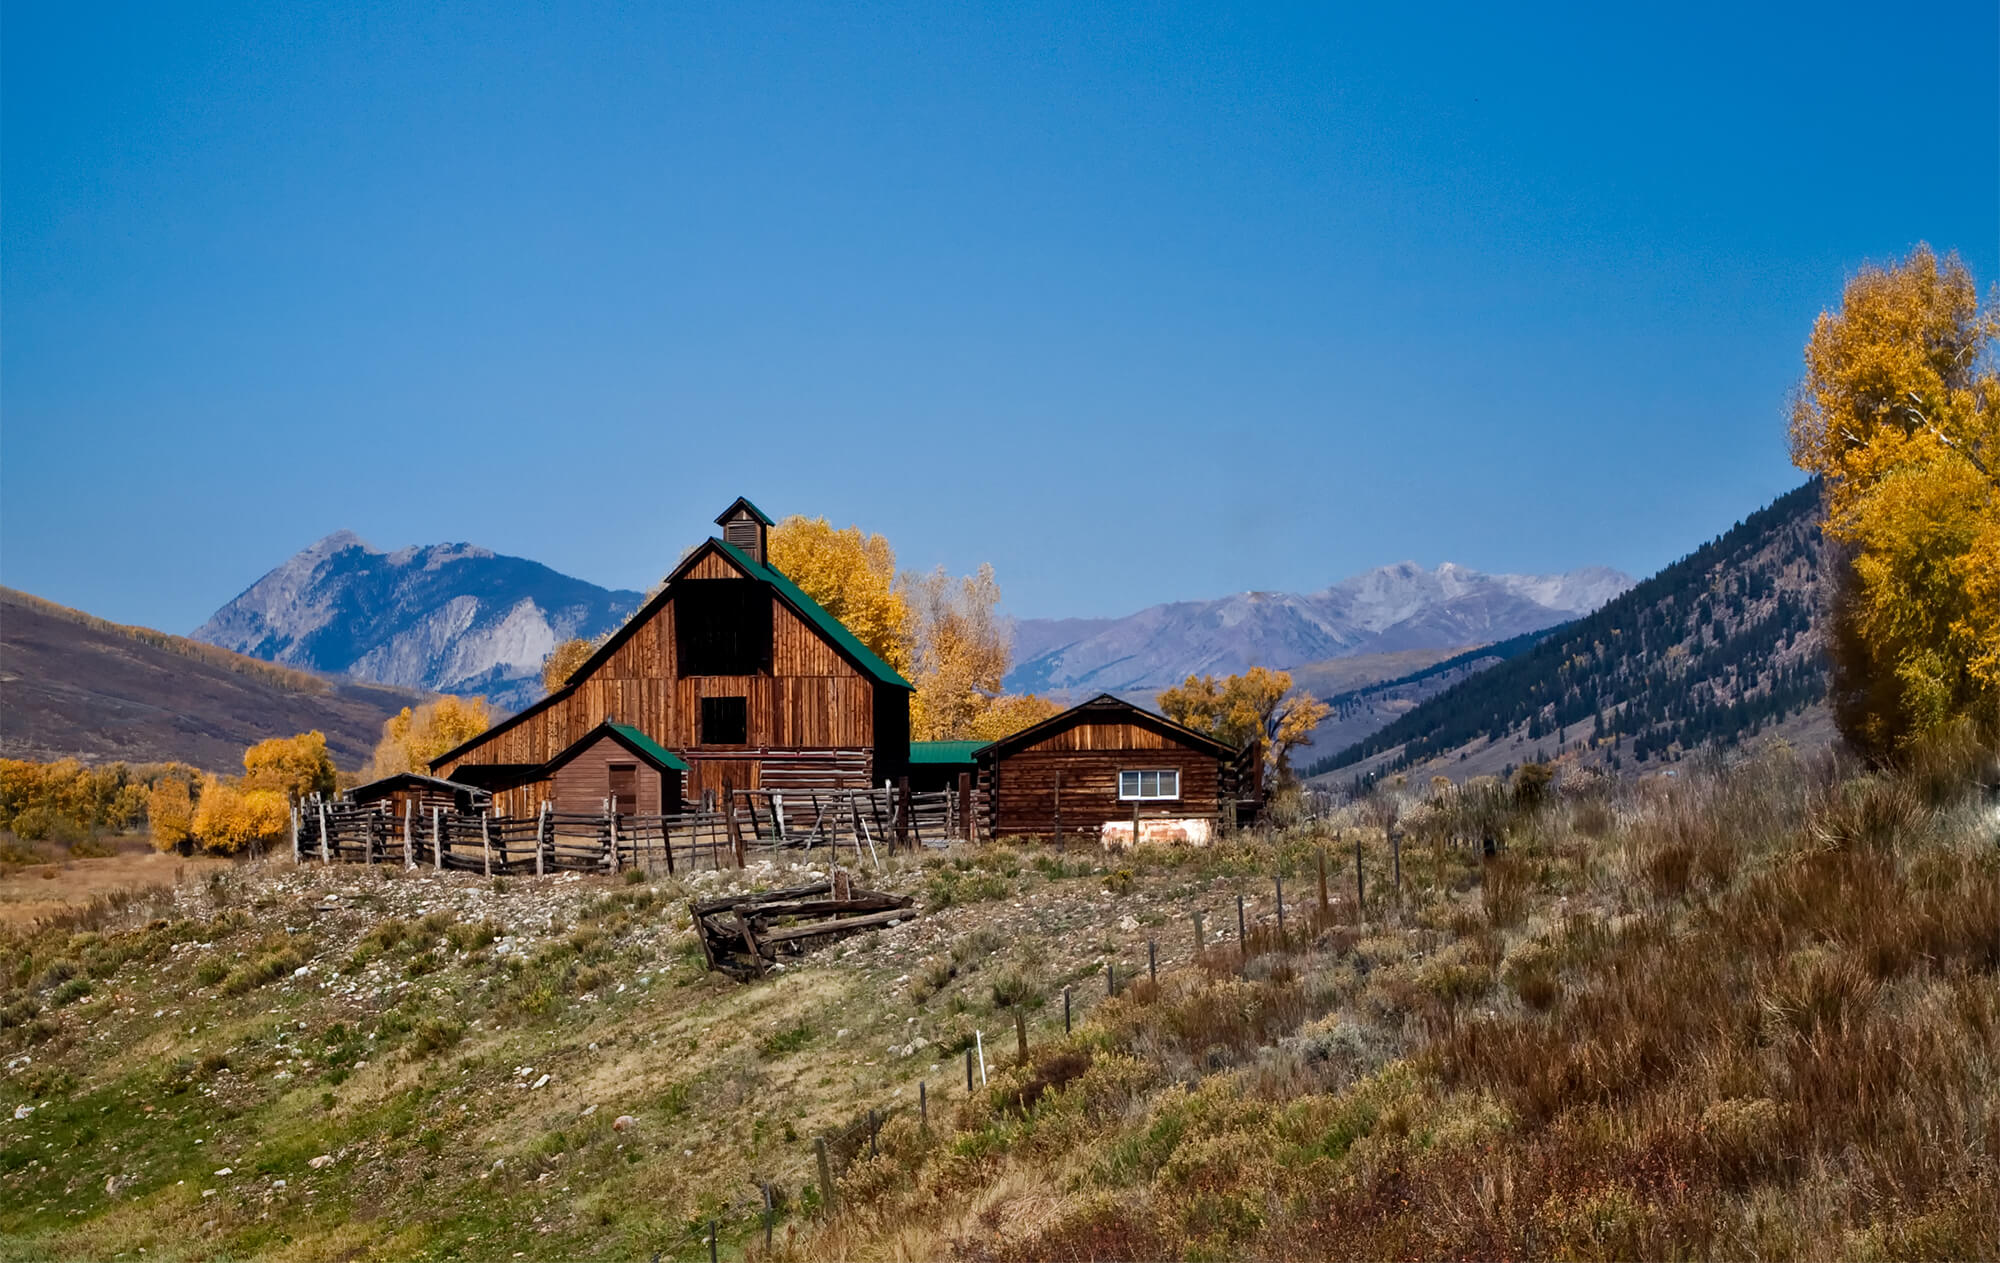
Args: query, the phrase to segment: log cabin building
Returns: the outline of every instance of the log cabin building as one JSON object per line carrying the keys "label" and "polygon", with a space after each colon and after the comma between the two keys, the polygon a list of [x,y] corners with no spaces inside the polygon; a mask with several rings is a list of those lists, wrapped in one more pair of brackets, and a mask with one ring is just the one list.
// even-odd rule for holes
{"label": "log cabin building", "polygon": [[768,562],[769,518],[741,497],[716,519],[722,533],[688,553],[657,593],[551,695],[432,761],[435,775],[491,791],[500,815],[533,815],[546,800],[558,811],[597,812],[612,798],[627,812],[673,811],[722,789],[856,789],[880,785],[908,771],[910,683]]}
{"label": "log cabin building", "polygon": [[978,749],[974,757],[985,798],[988,835],[1051,836],[1059,814],[1063,835],[1097,834],[1105,823],[1133,820],[1135,806],[1144,818],[1195,818],[1227,823],[1256,808],[1261,798],[1262,746],[1253,740],[1243,751],[1113,696],[1104,693],[1054,717]]}

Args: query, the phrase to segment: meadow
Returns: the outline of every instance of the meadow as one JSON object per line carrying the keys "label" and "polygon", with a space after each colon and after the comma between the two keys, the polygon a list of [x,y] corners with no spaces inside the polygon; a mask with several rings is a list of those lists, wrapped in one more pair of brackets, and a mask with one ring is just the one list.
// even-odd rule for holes
{"label": "meadow", "polygon": [[687,925],[686,898],[799,880],[813,857],[718,874],[504,880],[258,861],[63,912],[0,943],[0,1255],[10,1258],[706,1257],[776,1258],[1995,1257],[2000,1247],[2000,831],[1988,754],[1966,744],[1895,776],[1770,749],[1737,764],[1632,785],[1588,779],[1549,793],[1415,789],[1323,819],[1290,816],[1214,847],[1117,856],[996,843],[889,861],[866,881],[916,895],[925,915],[888,933],[859,935],[746,986],[707,973]]}

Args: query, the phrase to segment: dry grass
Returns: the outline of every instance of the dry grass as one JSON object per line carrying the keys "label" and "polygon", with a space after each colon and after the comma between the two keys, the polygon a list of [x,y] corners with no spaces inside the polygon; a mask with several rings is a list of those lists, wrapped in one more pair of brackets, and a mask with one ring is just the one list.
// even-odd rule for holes
{"label": "dry grass", "polygon": [[1484,864],[1461,848],[1405,851],[1406,874],[1422,884],[1365,923],[1309,907],[1287,939],[1264,930],[1103,1004],[1073,1039],[1006,1069],[939,1134],[847,1179],[841,1215],[780,1245],[783,1258],[959,1256],[1000,1259],[1774,1256],[1778,1257],[1992,1258],[2000,1244],[2000,831],[1967,770],[1887,778],[1773,756],[1736,769],[1548,806],[1509,821],[1503,855]]}

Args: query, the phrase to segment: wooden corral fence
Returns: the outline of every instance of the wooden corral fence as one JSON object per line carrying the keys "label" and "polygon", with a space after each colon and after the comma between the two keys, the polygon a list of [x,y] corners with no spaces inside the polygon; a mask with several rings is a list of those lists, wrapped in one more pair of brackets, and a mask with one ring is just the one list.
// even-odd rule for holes
{"label": "wooden corral fence", "polygon": [[593,814],[555,812],[547,802],[535,816],[517,817],[453,812],[434,806],[426,815],[408,804],[400,816],[381,806],[309,800],[293,812],[292,830],[294,859],[478,872],[488,876],[574,871],[615,872],[634,867],[668,873],[742,866],[753,853],[826,849],[828,862],[873,866],[885,855],[944,845],[969,835],[982,814],[969,794],[953,791],[917,793],[901,785],[872,790],[733,791],[726,811],[714,793],[678,813],[645,815],[604,812]]}

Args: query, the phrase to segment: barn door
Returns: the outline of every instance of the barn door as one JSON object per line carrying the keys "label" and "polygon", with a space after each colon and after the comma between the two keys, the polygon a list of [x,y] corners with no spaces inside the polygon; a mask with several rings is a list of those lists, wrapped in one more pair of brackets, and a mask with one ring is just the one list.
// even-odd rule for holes
{"label": "barn door", "polygon": [[614,812],[623,815],[635,814],[637,808],[637,764],[623,763],[609,764],[609,794]]}

